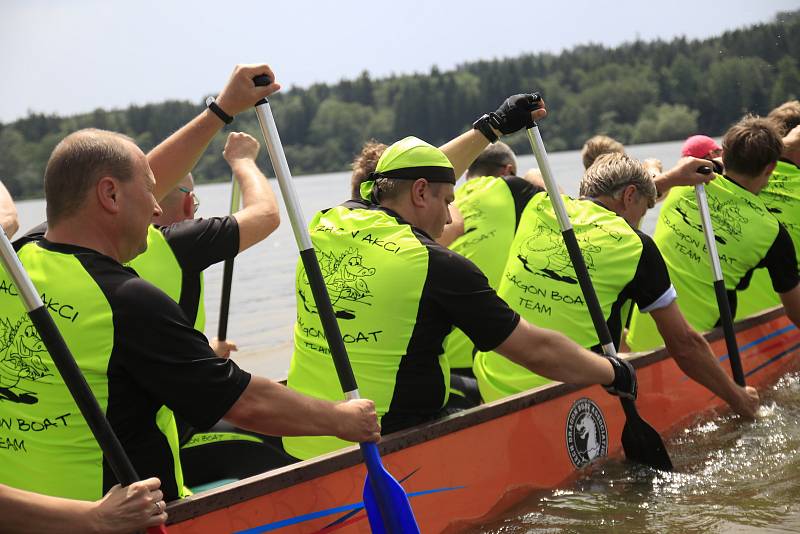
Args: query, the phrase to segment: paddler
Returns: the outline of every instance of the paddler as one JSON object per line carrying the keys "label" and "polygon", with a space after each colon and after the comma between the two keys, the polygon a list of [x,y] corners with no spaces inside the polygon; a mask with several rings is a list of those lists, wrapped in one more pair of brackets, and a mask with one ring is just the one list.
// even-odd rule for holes
{"label": "paddler", "polygon": [[[166,501],[184,495],[173,410],[197,429],[206,429],[223,418],[240,427],[268,435],[334,435],[350,441],[377,441],[380,432],[372,400],[358,400],[335,403],[300,395],[284,386],[241,370],[232,360],[216,357],[203,334],[195,330],[175,300],[122,265],[144,251],[151,219],[162,214],[154,195],[168,191],[186,174],[224,121],[211,109],[202,112],[147,156],[127,136],[89,128],[68,135],[54,148],[45,171],[45,193],[48,229],[42,240],[25,242],[17,252],[140,477],[159,477]],[[98,499],[116,482],[81,415],[25,313],[9,275],[0,272],[0,319],[7,342],[0,364],[0,394],[3,400],[0,483],[49,495],[90,500]],[[227,114],[236,115],[279,89],[278,83],[256,88],[251,79],[258,74],[275,79],[267,64],[238,66],[216,103]],[[161,185],[153,178],[156,172],[162,173]]]}
{"label": "paddler", "polygon": [[[784,149],[781,136],[771,121],[748,115],[727,131],[722,141],[725,175],[719,175],[705,187],[722,270],[732,309],[736,310],[736,290],[746,288],[754,269],[764,267],[768,272],[773,289],[785,307],[787,315],[795,324],[800,324],[800,278],[794,246],[790,234],[772,213],[758,194],[766,185]],[[671,191],[660,212],[654,239],[663,255],[678,295],[677,303],[690,325],[698,331],[705,332],[718,325],[720,316],[711,281],[711,267],[705,245],[700,217],[693,188],[679,186]],[[633,350],[646,350],[663,345],[664,341],[651,318],[635,310],[627,340],[628,346]]]}
{"label": "paddler", "polygon": [[[786,229],[792,239],[796,254],[800,254],[800,146],[794,146],[785,136],[785,149],[769,179],[768,185],[758,194],[770,213],[776,217]],[[772,288],[768,272],[764,269],[755,269],[751,282],[747,289],[738,292],[737,318],[743,318],[757,313],[768,308],[781,305],[781,300]],[[800,101],[793,100],[785,103],[772,110],[767,117],[776,127],[781,135],[788,136],[794,129],[796,138],[800,133]]]}
{"label": "paddler", "polygon": [[[580,184],[580,199],[562,196],[615,344],[619,348],[626,303],[631,299],[645,312],[652,316],[666,340],[669,353],[686,373],[724,399],[740,414],[752,418],[759,406],[756,390],[739,388],[722,369],[704,338],[689,327],[675,302],[676,296],[664,261],[652,238],[637,229],[647,209],[654,206],[657,194],[654,181],[641,163],[623,154],[615,152],[602,155],[587,169]],[[535,194],[523,211],[499,285],[498,294],[528,321],[539,326],[559,331],[584,347],[601,353],[600,344],[547,194],[540,191]],[[548,383],[548,379],[535,374],[494,352],[479,352],[475,358],[474,369],[483,399],[491,401]],[[693,184],[703,176],[689,173],[684,179]]]}
{"label": "paddler", "polygon": [[[158,201],[163,213],[154,219],[148,233],[148,249],[129,264],[139,275],[161,289],[176,301],[198,331],[205,331],[205,309],[203,299],[203,270],[217,263],[232,258],[269,236],[280,224],[280,214],[274,193],[256,163],[260,145],[256,139],[245,133],[232,132],[228,136],[223,155],[241,189],[242,207],[234,214],[220,217],[194,218],[199,204],[191,173],[186,175],[172,191]],[[215,336],[210,342],[216,354],[227,358],[237,345],[229,340],[220,342]]]}
{"label": "paddler", "polygon": [[[412,136],[390,145],[378,161],[370,194],[376,204],[353,200],[316,214],[310,225],[311,236],[361,392],[374,400],[385,432],[392,432],[438,418],[448,413],[448,362],[443,356],[443,340],[455,325],[462,329],[480,349],[495,349],[520,365],[557,380],[581,384],[606,384],[611,393],[635,397],[635,378],[632,367],[621,359],[606,359],[576,345],[561,334],[536,327],[523,320],[500,299],[475,264],[434,242],[450,219],[448,205],[454,200],[453,187],[457,177],[491,141],[529,126],[546,112],[532,95],[516,95],[506,100],[497,111],[478,120],[473,129],[439,149]],[[343,398],[302,265],[297,265],[297,319],[294,338],[294,352],[288,378],[289,388],[309,395],[330,400]],[[304,460],[348,445],[335,438],[286,438],[282,441],[287,453]]]}

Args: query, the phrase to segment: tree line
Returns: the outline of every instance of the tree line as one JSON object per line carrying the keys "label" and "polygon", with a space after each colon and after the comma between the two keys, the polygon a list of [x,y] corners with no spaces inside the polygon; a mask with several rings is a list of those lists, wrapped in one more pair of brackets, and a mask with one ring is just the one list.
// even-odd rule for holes
{"label": "tree line", "polygon": [[[550,151],[579,148],[589,136],[603,132],[627,144],[676,140],[695,133],[718,135],[746,112],[764,114],[779,103],[800,96],[800,10],[778,14],[773,21],[702,40],[638,41],[611,48],[595,44],[578,46],[558,54],[544,53],[465,63],[448,72],[434,67],[429,72],[374,79],[365,71],[355,79],[286,90],[269,98],[293,174],[344,171],[365,140],[373,138],[388,143],[410,134],[439,145],[467,128],[479,115],[495,109],[506,96],[520,92],[541,91],[553,116],[542,122]],[[196,102],[170,101],[109,111],[102,110],[66,117],[36,113],[7,124],[0,124],[0,177],[15,198],[41,197],[43,169],[55,144],[68,133],[84,127],[102,128],[129,134],[146,152],[204,109],[203,98]],[[193,173],[199,182],[229,180],[229,168],[222,157],[225,135],[217,135]],[[229,128],[260,136],[255,114],[242,113]],[[529,152],[524,135],[517,134],[506,140],[520,154]]]}

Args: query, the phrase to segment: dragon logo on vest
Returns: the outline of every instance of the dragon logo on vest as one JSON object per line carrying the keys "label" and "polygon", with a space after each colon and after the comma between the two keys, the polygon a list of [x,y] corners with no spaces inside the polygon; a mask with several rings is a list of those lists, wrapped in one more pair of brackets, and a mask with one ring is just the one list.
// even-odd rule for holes
{"label": "dragon logo on vest", "polygon": [[[346,307],[348,302],[370,305],[364,300],[371,296],[371,292],[365,278],[375,275],[376,269],[362,265],[363,257],[357,249],[351,247],[338,255],[319,250],[318,254],[320,266],[336,317],[342,319],[354,319],[356,315],[354,310]],[[298,292],[306,310],[311,313],[318,313],[312,298],[307,298],[307,293],[299,287],[301,282],[304,287],[309,287],[308,279],[304,270],[303,270],[298,281]]]}
{"label": "dragon logo on vest", "polygon": [[566,432],[566,440],[568,452],[572,463],[579,468],[589,463],[595,459],[607,455],[608,439],[608,434],[604,418],[598,406],[590,398],[581,398],[574,403],[567,417]]}
{"label": "dragon logo on vest", "polygon": [[[750,221],[741,214],[739,206],[735,205],[733,200],[722,201],[713,196],[708,196],[709,214],[715,230],[715,240],[722,245],[727,244],[727,239],[719,234],[723,233],[730,238],[740,241],[742,233],[742,225]],[[686,198],[681,198],[675,209],[687,225],[702,233],[703,229],[702,225],[691,220],[690,214],[694,215],[699,213],[695,205]],[[749,202],[752,208],[763,211],[763,209]]]}
{"label": "dragon logo on vest", "polygon": [[[559,234],[547,226],[539,225],[527,238],[519,248],[517,258],[522,264],[526,271],[558,281],[573,284],[577,284],[571,260],[562,238]],[[600,247],[590,243],[586,237],[578,236],[579,244],[588,270],[593,271],[595,267],[592,254],[602,252]]]}
{"label": "dragon logo on vest", "polygon": [[26,389],[22,386],[28,382],[34,382],[46,376],[51,376],[52,372],[43,362],[41,356],[47,353],[36,329],[32,324],[27,316],[22,316],[14,325],[9,318],[0,319],[0,401],[6,400],[17,403],[34,404],[38,402],[35,392]]}

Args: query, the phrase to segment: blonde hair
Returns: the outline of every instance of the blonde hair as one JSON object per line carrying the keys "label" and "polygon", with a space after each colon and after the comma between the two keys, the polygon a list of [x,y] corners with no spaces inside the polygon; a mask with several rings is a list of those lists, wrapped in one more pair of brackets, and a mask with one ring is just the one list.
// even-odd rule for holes
{"label": "blonde hair", "polygon": [[606,135],[595,135],[586,141],[582,148],[581,153],[584,168],[588,169],[600,155],[611,153],[616,153],[625,154],[624,146],[616,140]]}
{"label": "blonde hair", "polygon": [[650,174],[639,161],[624,154],[616,153],[607,153],[599,156],[586,171],[581,181],[579,191],[581,196],[596,198],[602,196],[619,197],[627,186],[634,185],[638,193],[648,199],[648,207],[653,207],[657,196],[656,187]]}

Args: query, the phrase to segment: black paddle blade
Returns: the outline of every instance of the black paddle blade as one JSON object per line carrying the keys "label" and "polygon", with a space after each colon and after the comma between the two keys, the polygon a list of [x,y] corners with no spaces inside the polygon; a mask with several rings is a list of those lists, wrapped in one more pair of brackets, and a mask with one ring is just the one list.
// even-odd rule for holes
{"label": "black paddle blade", "polygon": [[640,417],[633,401],[626,399],[621,399],[627,417],[621,439],[624,452],[627,459],[662,471],[673,471],[673,465],[662,439],[656,430]]}

